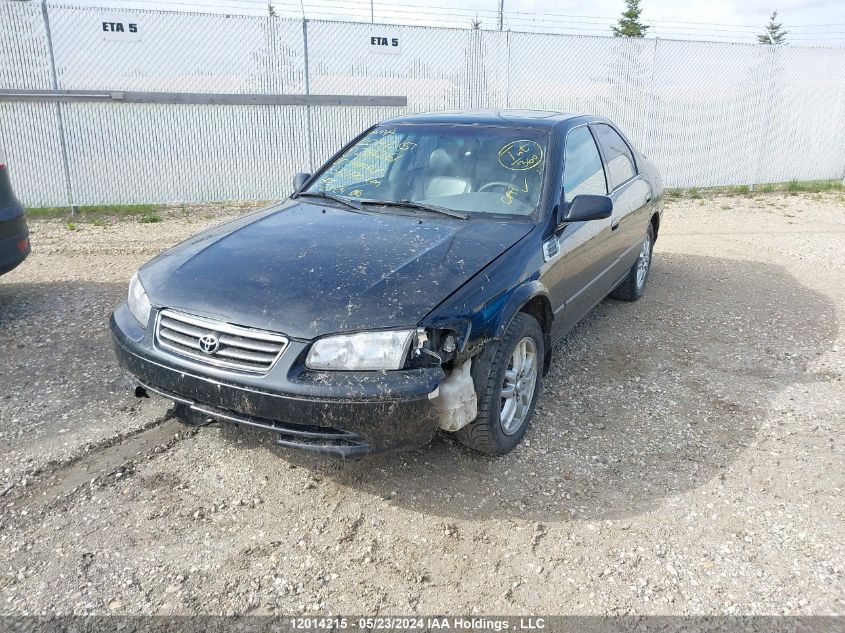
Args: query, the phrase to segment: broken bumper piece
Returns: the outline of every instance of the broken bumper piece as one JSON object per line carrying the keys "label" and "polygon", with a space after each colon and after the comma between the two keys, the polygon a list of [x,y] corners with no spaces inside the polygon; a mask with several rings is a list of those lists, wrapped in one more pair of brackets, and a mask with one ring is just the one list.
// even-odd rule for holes
{"label": "broken bumper piece", "polygon": [[295,366],[305,346],[297,350],[294,342],[267,375],[248,375],[206,366],[157,348],[150,333],[138,325],[124,304],[116,309],[111,319],[111,333],[119,364],[130,376],[134,386],[170,399],[184,406],[179,409],[194,423],[208,418],[267,430],[278,434],[278,443],[284,446],[354,459],[372,453],[417,448],[429,442],[438,428],[438,419],[431,402],[444,375],[440,367],[386,372],[314,372]]}

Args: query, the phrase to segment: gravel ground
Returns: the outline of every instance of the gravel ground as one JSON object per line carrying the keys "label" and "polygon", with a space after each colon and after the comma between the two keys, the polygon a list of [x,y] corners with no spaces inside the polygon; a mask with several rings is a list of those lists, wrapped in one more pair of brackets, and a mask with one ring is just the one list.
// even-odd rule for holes
{"label": "gravel ground", "polygon": [[472,454],[444,435],[423,450],[347,463],[276,448],[269,436],[226,426],[187,430],[170,418],[166,401],[133,399],[120,386],[107,332],[107,313],[124,298],[129,274],[158,251],[245,208],[169,210],[156,225],[126,219],[69,230],[62,221],[32,221],[33,257],[0,281],[0,455],[0,614],[167,613],[544,614],[829,614],[845,612],[845,476],[842,435],[845,424],[843,317],[845,308],[845,199],[840,193],[809,196],[722,197],[669,201],[646,297],[635,305],[606,300],[558,347],[534,421],[522,446],[502,459]]}

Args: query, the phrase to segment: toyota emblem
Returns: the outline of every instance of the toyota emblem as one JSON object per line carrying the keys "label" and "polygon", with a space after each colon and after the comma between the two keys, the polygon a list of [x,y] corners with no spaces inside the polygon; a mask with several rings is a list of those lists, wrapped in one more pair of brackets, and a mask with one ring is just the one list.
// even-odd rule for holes
{"label": "toyota emblem", "polygon": [[220,345],[219,340],[214,334],[206,334],[199,338],[200,347],[203,352],[210,355],[215,353],[219,348]]}

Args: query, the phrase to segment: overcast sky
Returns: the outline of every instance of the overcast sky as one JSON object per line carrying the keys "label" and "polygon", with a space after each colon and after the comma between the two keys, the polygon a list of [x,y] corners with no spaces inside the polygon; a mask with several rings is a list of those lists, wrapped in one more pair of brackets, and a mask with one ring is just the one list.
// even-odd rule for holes
{"label": "overcast sky", "polygon": [[[652,26],[649,35],[666,38],[753,42],[774,9],[778,10],[778,19],[788,31],[787,42],[798,45],[845,46],[845,0],[641,0],[642,20]],[[497,28],[497,0],[415,0],[312,0],[271,0],[278,14],[285,17],[300,16],[303,7],[307,17],[314,19],[330,19],[369,20],[372,6],[376,22],[386,22],[466,27],[476,15],[485,29]],[[505,0],[505,29],[564,32],[586,35],[609,35],[609,25],[617,19],[624,8],[623,0]],[[267,15],[267,0],[75,0],[80,4],[236,13]]]}

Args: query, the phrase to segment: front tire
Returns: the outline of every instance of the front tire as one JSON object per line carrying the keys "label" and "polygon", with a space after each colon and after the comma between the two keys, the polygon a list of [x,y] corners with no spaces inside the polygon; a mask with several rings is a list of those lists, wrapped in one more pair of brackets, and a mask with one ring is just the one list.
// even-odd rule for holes
{"label": "front tire", "polygon": [[475,420],[455,433],[457,440],[471,449],[490,455],[504,455],[513,449],[521,440],[533,416],[537,397],[542,388],[542,371],[545,352],[543,332],[535,318],[521,312],[516,314],[500,341],[487,348],[474,360],[473,375],[479,406],[478,414]]}
{"label": "front tire", "polygon": [[654,232],[653,225],[649,223],[647,234],[642,244],[639,256],[625,278],[609,295],[613,298],[626,301],[636,301],[642,297],[646,287],[651,266],[654,241]]}

